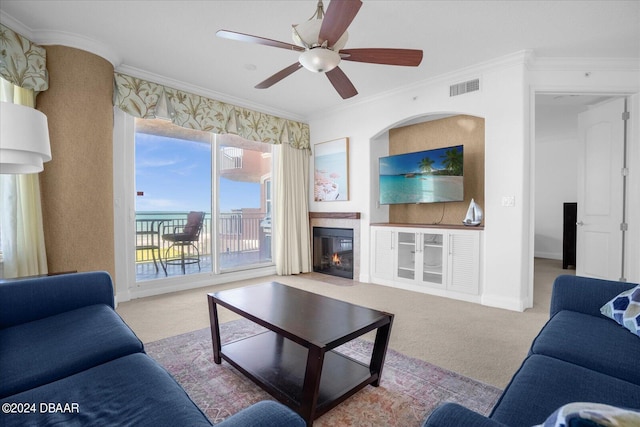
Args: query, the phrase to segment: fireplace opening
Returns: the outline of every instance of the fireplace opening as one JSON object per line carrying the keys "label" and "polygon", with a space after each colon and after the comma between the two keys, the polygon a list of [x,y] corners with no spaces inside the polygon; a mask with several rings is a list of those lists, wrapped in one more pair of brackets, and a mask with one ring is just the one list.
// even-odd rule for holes
{"label": "fireplace opening", "polygon": [[313,227],[313,271],[345,278],[353,279],[353,229],[318,227]]}

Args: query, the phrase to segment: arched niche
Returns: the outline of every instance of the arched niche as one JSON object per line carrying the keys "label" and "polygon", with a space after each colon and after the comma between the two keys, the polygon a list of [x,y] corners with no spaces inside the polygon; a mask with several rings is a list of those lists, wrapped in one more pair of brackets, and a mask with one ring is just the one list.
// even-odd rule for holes
{"label": "arched niche", "polygon": [[[483,208],[485,199],[484,189],[485,175],[485,118],[454,112],[438,112],[407,118],[397,122],[380,131],[370,140],[371,160],[371,186],[372,192],[371,221],[413,224],[461,224],[472,198]],[[464,145],[464,201],[460,202],[384,205],[379,204],[379,157],[444,147]]]}

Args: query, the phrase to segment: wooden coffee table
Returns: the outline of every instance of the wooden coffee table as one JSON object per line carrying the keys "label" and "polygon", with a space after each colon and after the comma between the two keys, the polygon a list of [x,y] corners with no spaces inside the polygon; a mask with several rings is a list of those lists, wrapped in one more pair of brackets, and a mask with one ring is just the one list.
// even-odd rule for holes
{"label": "wooden coffee table", "polygon": [[[277,399],[301,415],[310,427],[314,420],[369,384],[378,387],[386,354],[394,315],[341,301],[277,283],[271,282],[208,294],[214,362],[220,364],[224,359]],[[221,346],[217,306],[222,306],[266,328],[265,332]],[[377,328],[371,360],[367,365],[332,350],[337,347]]]}

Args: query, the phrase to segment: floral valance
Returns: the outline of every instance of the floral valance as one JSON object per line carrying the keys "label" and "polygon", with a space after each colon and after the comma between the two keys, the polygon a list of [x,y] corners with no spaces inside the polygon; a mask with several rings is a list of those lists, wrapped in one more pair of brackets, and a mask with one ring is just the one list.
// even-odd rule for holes
{"label": "floral valance", "polygon": [[294,148],[310,150],[310,139],[309,128],[307,124],[281,118],[175,89],[134,77],[115,72],[114,81],[114,105],[127,113],[140,118],[154,118],[163,117],[168,118],[175,124],[182,127],[221,134],[232,133],[249,140],[275,144],[288,143]]}
{"label": "floral valance", "polygon": [[0,76],[15,85],[23,88],[32,90],[37,93],[48,89],[48,74],[46,68],[46,52],[44,48],[33,43],[4,25],[0,24]]}

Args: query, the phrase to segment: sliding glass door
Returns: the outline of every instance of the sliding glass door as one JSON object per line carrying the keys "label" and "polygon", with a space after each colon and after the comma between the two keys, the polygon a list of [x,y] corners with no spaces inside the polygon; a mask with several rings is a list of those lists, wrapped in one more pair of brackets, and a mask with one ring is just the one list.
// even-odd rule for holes
{"label": "sliding glass door", "polygon": [[[212,134],[184,129],[162,120],[136,119],[135,146],[135,180],[136,202],[135,210],[136,236],[136,282],[178,275],[213,271],[211,246],[212,166]],[[190,212],[201,212],[204,218],[197,231],[188,221]]]}
{"label": "sliding glass door", "polygon": [[[210,133],[182,128],[163,120],[135,119],[135,230],[136,234],[135,249],[136,282],[203,273],[216,273],[271,264],[271,144],[251,142],[235,136],[221,136]],[[200,224],[191,220],[198,217],[197,213],[202,213],[203,218]]]}
{"label": "sliding glass door", "polygon": [[223,271],[262,265],[271,263],[271,191],[272,169],[272,144],[248,141],[233,135],[217,136],[218,169],[217,204],[218,210],[217,245],[220,270]]}

